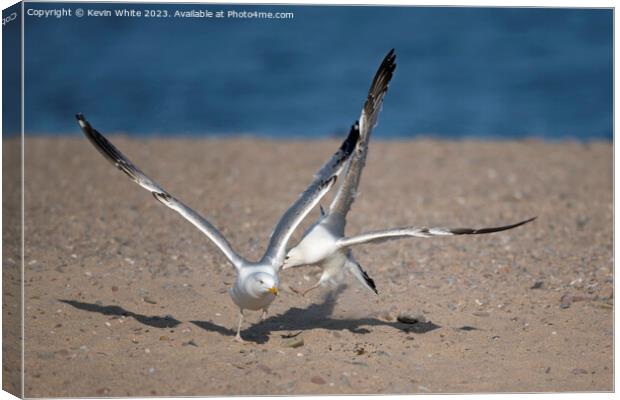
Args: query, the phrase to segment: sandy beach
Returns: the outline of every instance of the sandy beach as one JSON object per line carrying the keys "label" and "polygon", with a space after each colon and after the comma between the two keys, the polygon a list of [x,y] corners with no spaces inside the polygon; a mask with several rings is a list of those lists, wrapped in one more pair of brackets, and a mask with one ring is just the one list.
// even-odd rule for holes
{"label": "sandy beach", "polygon": [[[238,313],[227,292],[235,271],[203,234],[112,167],[83,137],[31,137],[26,140],[25,240],[25,395],[29,397],[112,396],[423,393],[613,391],[613,209],[612,176],[613,150],[611,142],[475,141],[412,140],[372,142],[358,198],[349,216],[348,233],[394,226],[496,226],[538,216],[534,223],[493,235],[406,240],[354,248],[354,254],[377,284],[379,295],[367,291],[351,277],[339,288],[321,288],[301,298],[288,286],[307,287],[314,283],[317,269],[309,267],[281,273],[281,293],[265,322],[257,323],[259,313],[249,313],[242,335],[251,344],[242,345],[232,341]],[[111,140],[148,175],[220,228],[236,250],[251,260],[260,257],[278,218],[312,179],[312,175],[337,146],[338,140],[284,141],[253,139],[130,139],[121,135],[110,135]],[[408,324],[396,320],[401,312],[418,316],[418,323]],[[319,214],[316,209],[301,227],[306,228]]]}

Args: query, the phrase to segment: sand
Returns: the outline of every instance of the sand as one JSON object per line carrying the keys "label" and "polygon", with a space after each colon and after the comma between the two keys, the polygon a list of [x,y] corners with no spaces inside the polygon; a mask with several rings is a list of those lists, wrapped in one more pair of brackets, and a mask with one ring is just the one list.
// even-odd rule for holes
{"label": "sand", "polygon": [[[355,248],[355,256],[376,281],[379,296],[363,288],[351,277],[339,288],[323,288],[300,298],[287,285],[306,287],[315,282],[315,267],[283,272],[281,293],[265,322],[257,324],[259,313],[250,313],[242,334],[250,343],[242,346],[232,340],[238,311],[226,293],[234,277],[232,268],[200,232],[109,165],[83,137],[28,138],[26,142],[25,243],[25,395],[29,397],[191,395],[423,393],[613,391],[612,143],[594,143],[523,141],[445,141],[426,139],[372,143],[359,195],[349,218],[348,232],[411,224],[434,226],[494,226],[538,215],[537,221],[509,232],[475,237],[416,239]],[[251,259],[258,259],[279,216],[308,184],[314,172],[337,146],[337,141],[277,141],[249,139],[128,139],[122,135],[110,138],[147,173],[221,229],[238,252]],[[400,312],[416,315],[421,322],[407,324],[396,321]],[[15,376],[16,357],[3,367],[5,376]],[[4,255],[5,273],[19,270]],[[319,214],[315,209],[304,228]],[[11,304],[3,304],[5,319]]]}

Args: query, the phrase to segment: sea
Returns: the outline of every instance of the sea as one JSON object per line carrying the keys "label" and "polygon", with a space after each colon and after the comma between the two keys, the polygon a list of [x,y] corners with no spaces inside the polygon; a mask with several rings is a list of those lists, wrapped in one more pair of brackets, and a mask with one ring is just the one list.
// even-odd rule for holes
{"label": "sea", "polygon": [[254,136],[274,138],[328,138],[344,134],[360,114],[371,80],[385,54],[394,47],[398,63],[373,137],[385,139],[422,137],[492,139],[613,140],[613,14],[611,9],[358,6],[232,5],[228,4],[26,3],[24,24],[25,130],[30,135],[81,135],[73,115],[80,111],[102,132],[149,136]]}

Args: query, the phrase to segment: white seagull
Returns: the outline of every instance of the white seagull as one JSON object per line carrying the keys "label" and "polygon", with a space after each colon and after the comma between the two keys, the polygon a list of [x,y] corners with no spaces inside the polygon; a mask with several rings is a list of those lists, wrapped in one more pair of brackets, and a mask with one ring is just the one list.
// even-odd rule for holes
{"label": "white seagull", "polygon": [[373,80],[359,120],[360,137],[353,155],[350,160],[337,192],[327,212],[321,207],[321,217],[307,230],[299,243],[287,253],[283,269],[287,269],[306,265],[317,265],[323,270],[320,278],[314,285],[303,291],[291,287],[291,289],[303,295],[316,288],[331,281],[339,282],[345,270],[350,272],[367,288],[378,294],[375,283],[351,254],[350,247],[367,243],[377,243],[385,241],[410,237],[424,237],[492,233],[517,227],[535,219],[533,218],[510,225],[480,229],[464,228],[430,228],[414,226],[373,231],[351,237],[345,237],[346,217],[356,197],[359,183],[367,154],[370,135],[376,124],[389,83],[396,67],[394,48],[384,58]]}
{"label": "white seagull", "polygon": [[287,242],[295,229],[303,219],[335,183],[337,177],[344,168],[359,138],[359,131],[353,128],[338,150],[331,158],[317,173],[314,180],[279,220],[271,236],[266,252],[258,262],[252,262],[243,258],[234,251],[224,236],[208,221],[169,193],[157,183],[148,177],[101,134],[91,126],[81,113],[75,116],[83,132],[93,145],[110,161],[139,185],[152,193],[159,202],[176,211],[206,235],[222,252],[238,273],[234,284],[229,291],[231,298],[240,310],[239,320],[235,340],[243,342],[240,332],[245,310],[262,310],[261,320],[265,318],[268,308],[278,293],[279,280],[278,273],[285,258]]}

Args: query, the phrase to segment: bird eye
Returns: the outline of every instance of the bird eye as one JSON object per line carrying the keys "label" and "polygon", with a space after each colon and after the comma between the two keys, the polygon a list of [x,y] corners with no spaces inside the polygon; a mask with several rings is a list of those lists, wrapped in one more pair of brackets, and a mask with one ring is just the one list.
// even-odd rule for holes
{"label": "bird eye", "polygon": [[265,283],[261,280],[259,280],[259,283],[261,284]]}

